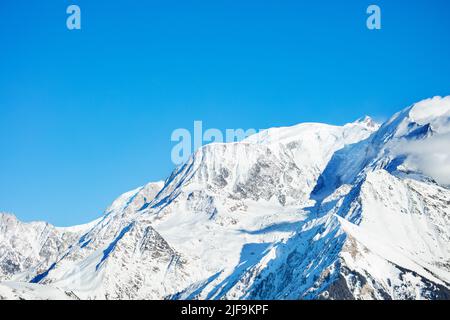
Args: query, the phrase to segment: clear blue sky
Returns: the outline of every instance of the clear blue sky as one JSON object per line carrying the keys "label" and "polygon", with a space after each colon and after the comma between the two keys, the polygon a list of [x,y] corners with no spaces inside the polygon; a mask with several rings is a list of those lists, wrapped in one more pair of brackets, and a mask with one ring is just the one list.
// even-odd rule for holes
{"label": "clear blue sky", "polygon": [[[331,1],[230,0],[176,1],[114,0],[31,1],[1,0],[0,5],[0,210],[13,212],[22,220],[45,220],[61,226],[87,222],[99,216],[107,205],[119,194],[150,181],[163,179],[174,169],[170,157],[172,131],[177,128],[192,128],[194,120],[203,120],[205,126],[217,128],[263,128],[312,121],[343,124],[366,114],[384,118],[415,101],[431,96],[450,94],[450,4],[447,0]],[[382,8],[382,31],[370,31],[365,27],[367,5],[376,3]],[[82,31],[69,31],[66,27],[66,9],[69,4],[78,4],[82,11]]]}

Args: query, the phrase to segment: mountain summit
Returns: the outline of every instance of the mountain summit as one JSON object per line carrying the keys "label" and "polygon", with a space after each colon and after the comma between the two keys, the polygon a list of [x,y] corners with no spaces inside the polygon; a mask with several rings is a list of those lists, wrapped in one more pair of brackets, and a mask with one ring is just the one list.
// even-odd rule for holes
{"label": "mountain summit", "polygon": [[399,112],[380,126],[369,117],[341,126],[310,123],[265,130],[238,143],[207,145],[196,151],[185,164],[174,170],[164,183],[152,183],[124,194],[114,201],[101,218],[88,225],[65,229],[58,228],[42,223],[23,224],[10,215],[0,215],[0,281],[0,298],[61,299],[450,299],[450,191],[447,184],[450,137],[450,97],[436,97],[418,103]]}

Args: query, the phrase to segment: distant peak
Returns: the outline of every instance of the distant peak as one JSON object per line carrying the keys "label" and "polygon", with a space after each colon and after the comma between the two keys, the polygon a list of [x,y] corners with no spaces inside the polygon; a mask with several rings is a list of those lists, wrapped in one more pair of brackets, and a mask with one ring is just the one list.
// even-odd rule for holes
{"label": "distant peak", "polygon": [[366,115],[366,116],[360,118],[355,121],[354,123],[358,124],[362,124],[365,125],[370,128],[375,128],[379,127],[379,124],[373,120],[370,116]]}
{"label": "distant peak", "polygon": [[361,123],[367,123],[373,121],[373,120],[370,116],[366,115],[366,116],[359,118],[354,122]]}
{"label": "distant peak", "polygon": [[4,211],[0,212],[0,218],[11,218],[16,219],[16,216],[14,214],[7,212],[2,212]]}

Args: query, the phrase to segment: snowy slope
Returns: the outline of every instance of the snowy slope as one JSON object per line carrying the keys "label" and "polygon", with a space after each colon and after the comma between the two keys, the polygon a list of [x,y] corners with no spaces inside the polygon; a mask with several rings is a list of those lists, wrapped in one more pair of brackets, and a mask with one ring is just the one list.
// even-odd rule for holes
{"label": "snowy slope", "polygon": [[[312,123],[266,130],[237,143],[208,145],[196,151],[184,165],[176,169],[164,183],[152,183],[122,195],[107,209],[102,217],[88,228],[56,229],[56,233],[76,234],[76,239],[71,245],[61,246],[46,261],[46,269],[27,271],[35,276],[30,281],[65,295],[82,299],[412,299],[450,299],[450,191],[446,182],[447,149],[441,146],[450,146],[450,97],[436,97],[418,103],[398,113],[380,126],[367,117],[343,127]],[[28,286],[22,285],[19,292],[26,297]],[[7,283],[2,290],[13,287],[21,284]]]}
{"label": "snowy slope", "polygon": [[42,285],[22,282],[4,282],[0,284],[0,300],[16,300],[20,299],[31,300],[75,300],[78,298],[70,292],[65,292],[60,289]]}

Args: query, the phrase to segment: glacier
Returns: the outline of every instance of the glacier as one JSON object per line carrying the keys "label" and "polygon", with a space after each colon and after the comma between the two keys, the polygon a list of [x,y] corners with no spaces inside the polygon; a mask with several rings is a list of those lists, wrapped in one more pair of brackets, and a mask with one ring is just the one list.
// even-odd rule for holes
{"label": "glacier", "polygon": [[450,193],[445,161],[450,149],[450,97],[433,97],[419,102],[399,112],[382,124],[378,124],[368,116],[342,126],[313,123],[303,123],[292,127],[270,128],[235,143],[214,143],[201,147],[163,182],[154,182],[123,194],[115,200],[100,218],[86,225],[69,228],[58,228],[42,222],[22,223],[11,214],[0,214],[0,299],[336,299],[450,299]]}

